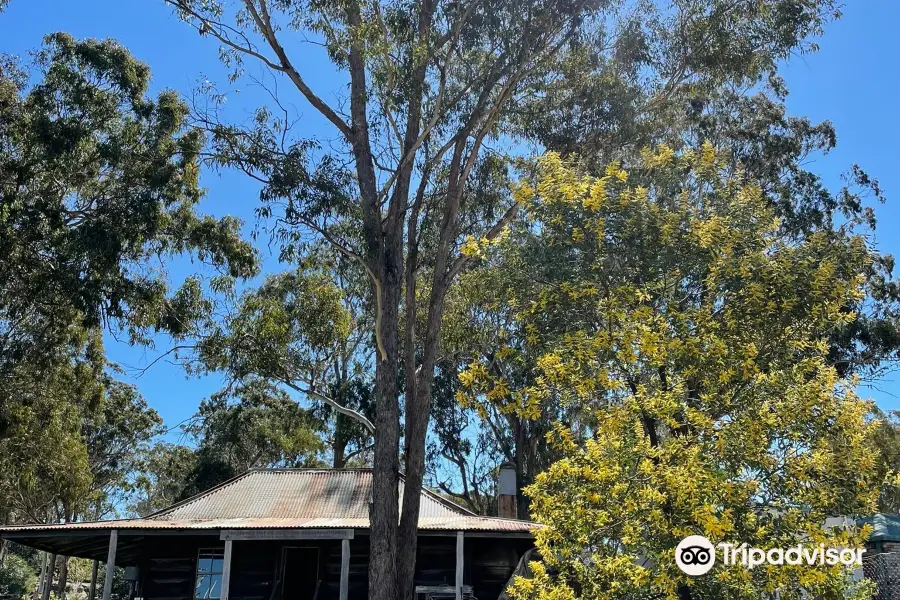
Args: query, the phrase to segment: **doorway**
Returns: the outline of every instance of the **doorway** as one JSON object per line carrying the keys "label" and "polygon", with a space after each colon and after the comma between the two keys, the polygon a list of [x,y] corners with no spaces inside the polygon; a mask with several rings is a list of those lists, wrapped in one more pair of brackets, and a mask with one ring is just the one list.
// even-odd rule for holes
{"label": "doorway", "polygon": [[319,576],[319,549],[312,547],[284,547],[282,561],[283,583],[282,600],[320,600],[322,583]]}

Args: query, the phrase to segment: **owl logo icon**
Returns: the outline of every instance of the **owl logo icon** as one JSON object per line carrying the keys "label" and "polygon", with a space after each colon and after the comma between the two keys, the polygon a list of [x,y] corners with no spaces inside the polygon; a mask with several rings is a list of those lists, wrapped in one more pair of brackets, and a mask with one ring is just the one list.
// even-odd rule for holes
{"label": "owl logo icon", "polygon": [[695,535],[687,537],[680,542],[676,548],[675,555],[676,565],[685,573],[692,576],[698,576],[709,572],[715,563],[715,549],[711,542],[703,536]]}

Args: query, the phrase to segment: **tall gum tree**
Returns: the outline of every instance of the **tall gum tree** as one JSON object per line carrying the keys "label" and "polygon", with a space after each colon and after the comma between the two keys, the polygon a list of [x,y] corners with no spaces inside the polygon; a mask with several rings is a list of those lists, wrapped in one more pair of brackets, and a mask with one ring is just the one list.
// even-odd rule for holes
{"label": "tall gum tree", "polygon": [[192,278],[172,294],[166,271],[167,258],[187,253],[236,278],[254,274],[256,267],[255,249],[240,238],[240,223],[231,218],[216,219],[196,211],[203,194],[199,179],[203,133],[187,126],[188,106],[171,90],[149,96],[150,69],[114,40],[77,40],[66,33],[47,35],[43,47],[28,63],[0,54],[0,472],[0,518],[4,522],[43,522],[102,514],[114,502],[105,498],[126,488],[125,478],[134,468],[133,452],[154,433],[157,418],[129,386],[116,382],[102,344],[103,329],[126,334],[132,342],[150,343],[154,332],[178,333],[199,305],[199,281]]}

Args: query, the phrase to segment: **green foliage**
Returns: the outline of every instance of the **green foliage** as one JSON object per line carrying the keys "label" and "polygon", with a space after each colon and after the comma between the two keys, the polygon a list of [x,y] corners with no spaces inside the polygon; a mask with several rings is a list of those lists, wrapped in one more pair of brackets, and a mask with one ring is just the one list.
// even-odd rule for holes
{"label": "green foliage", "polygon": [[145,515],[208,489],[253,468],[321,466],[320,456],[325,448],[322,439],[326,424],[310,410],[303,408],[283,391],[259,380],[252,379],[203,400],[197,414],[181,429],[192,439],[192,447],[159,442],[144,454],[140,472],[133,483],[135,491],[130,508],[135,513]]}
{"label": "green foliage", "polygon": [[298,272],[269,276],[259,289],[246,294],[239,301],[236,312],[228,317],[225,323],[209,333],[199,347],[199,357],[204,366],[212,370],[223,369],[238,380],[253,374],[282,380],[291,380],[299,374],[316,372],[322,362],[328,359],[335,346],[349,334],[349,316],[341,303],[341,292],[333,282],[319,274]]}
{"label": "green foliage", "polygon": [[[113,575],[113,581],[111,595],[111,600],[129,600],[131,593],[131,584],[125,578],[125,569],[122,567],[115,567]],[[101,569],[98,574],[97,589],[102,591],[105,584],[106,574],[105,569]]]}
{"label": "green foliage", "polygon": [[91,475],[91,495],[80,502],[82,507],[90,506],[91,517],[96,518],[115,513],[120,502],[132,489],[131,478],[143,468],[143,461],[152,438],[165,432],[162,420],[155,410],[150,408],[134,386],[108,379],[105,387],[106,393],[99,410],[86,416],[81,428],[81,435],[87,450],[88,463]]}
{"label": "green foliage", "polygon": [[[815,50],[816,44],[803,36],[819,35],[826,19],[840,8],[831,2],[799,4],[779,2],[700,2],[683,5],[684,13],[672,12],[654,18],[636,17],[622,41],[642,52],[624,52],[609,60],[593,51],[594,40],[582,40],[566,52],[561,64],[567,77],[551,81],[522,114],[521,126],[526,135],[564,156],[575,153],[599,176],[610,161],[640,166],[639,149],[664,142],[677,150],[695,147],[707,140],[727,152],[729,162],[761,185],[781,222],[781,234],[787,239],[801,239],[815,232],[830,229],[844,221],[875,225],[874,213],[868,200],[885,201],[879,183],[858,165],[848,165],[842,186],[829,190],[820,175],[808,169],[816,156],[831,151],[838,141],[831,122],[813,123],[807,118],[788,115],[785,103],[788,91],[777,73],[777,64],[793,46],[801,51]],[[885,361],[895,359],[900,348],[900,332],[897,325],[900,290],[892,277],[893,257],[875,254],[866,271],[866,290],[870,303],[853,321],[831,333],[831,362],[844,375],[878,376]],[[658,74],[664,86],[645,86],[646,72]],[[745,92],[748,84],[756,86],[752,95]],[[706,52],[721,43],[717,55]],[[678,77],[666,80],[667,73]]]}
{"label": "green foliage", "polygon": [[89,329],[113,323],[128,329],[135,340],[152,328],[173,327],[175,306],[167,301],[167,288],[160,258],[189,251],[236,276],[252,275],[256,268],[255,251],[239,238],[238,223],[230,217],[217,221],[197,213],[195,207],[203,194],[198,182],[202,134],[186,128],[187,106],[171,91],[162,92],[155,100],[146,96],[150,70],[114,41],[78,41],[66,34],[48,35],[44,49],[36,55],[37,80],[31,86],[19,70],[7,61],[0,70],[0,180],[0,311],[3,324],[0,340],[0,369],[5,370],[25,359],[39,361],[48,347],[66,343],[72,323]]}
{"label": "green foliage", "polygon": [[526,135],[541,142],[545,147],[565,154],[580,149],[584,155],[592,155],[600,161],[624,158],[650,143],[678,139],[689,130],[690,112],[706,106],[709,101],[730,90],[745,90],[768,82],[781,89],[777,74],[778,64],[795,53],[815,50],[815,40],[830,19],[839,17],[839,4],[833,1],[757,0],[693,0],[672,6],[662,2],[616,2],[609,12],[616,16],[575,39],[561,52],[559,68],[564,77],[546,79],[535,86],[540,92],[527,100],[517,122]]}
{"label": "green foliage", "polygon": [[[577,152],[580,165],[588,172],[602,177],[608,163],[617,158],[627,168],[642,169],[638,142],[666,141],[675,149],[696,147],[706,140],[725,150],[719,157],[748,178],[758,182],[779,221],[778,235],[792,243],[852,226],[874,233],[875,219],[872,203],[885,201],[879,183],[854,164],[841,187],[829,190],[819,175],[808,170],[817,154],[829,152],[836,145],[836,134],[830,122],[815,124],[805,118],[789,116],[784,103],[787,91],[777,77],[770,78],[763,91],[749,95],[728,86],[705,89],[693,86],[670,90],[668,105],[641,118],[627,107],[639,97],[614,94],[615,77],[603,63],[594,64],[573,50],[569,72],[579,91],[570,98],[556,97],[558,103],[572,102],[570,110],[557,114],[542,112],[551,109],[551,98],[540,97],[541,110],[527,114],[528,124],[547,128],[534,134],[545,144],[565,155]],[[450,343],[456,354],[451,366],[462,368],[475,356],[495,364],[494,331],[509,331],[504,343],[525,354],[529,350],[521,346],[525,335],[514,322],[516,307],[509,307],[505,289],[527,290],[535,285],[535,279],[566,265],[553,263],[558,257],[548,252],[533,252],[483,273],[464,274],[455,302],[449,304],[448,323],[459,331],[450,333]],[[869,379],[882,375],[900,350],[898,331],[898,283],[892,278],[893,257],[872,250],[864,271],[866,300],[853,304],[854,319],[829,331],[829,362],[844,378],[856,375]],[[542,403],[543,418],[523,421],[514,413],[502,413],[493,404],[479,414],[477,424],[493,438],[498,462],[505,460],[519,465],[519,481],[526,484],[559,455],[543,441],[554,420],[576,421],[582,417],[574,408]],[[530,362],[505,363],[505,377],[524,386],[533,376]],[[527,515],[527,499],[520,493],[519,514]],[[468,478],[481,479],[486,473],[469,470]]]}
{"label": "green foliage", "polygon": [[[198,450],[201,456],[208,455],[228,465],[237,474],[250,468],[265,467],[296,467],[316,465],[316,456],[322,449],[322,442],[319,436],[324,425],[315,418],[310,410],[303,408],[284,392],[261,381],[251,380],[228,394],[220,393],[202,403],[197,415],[187,428],[200,442]],[[229,403],[230,394],[237,398],[237,403]]]}
{"label": "green foliage", "polygon": [[[808,488],[815,474],[828,482],[809,498],[779,472],[764,484],[774,497],[815,508],[801,519],[790,505],[775,529],[783,535],[829,508],[856,510],[867,498],[841,495],[851,477],[841,461],[830,469],[792,457],[737,452],[741,444],[786,440],[799,446],[846,435],[857,453],[861,404],[838,376],[874,367],[898,347],[889,259],[875,255],[851,229],[871,218],[855,192],[827,195],[819,180],[798,166],[808,153],[831,148],[832,128],[786,117],[776,65],[792,53],[814,48],[811,39],[837,11],[833,0],[692,0],[679,3],[557,0],[470,2],[249,2],[170,0],[183,18],[223,44],[222,58],[239,78],[245,59],[261,57],[337,128],[342,141],[331,146],[296,138],[287,116],[261,108],[248,128],[220,122],[214,95],[211,112],[197,117],[210,132],[214,164],[237,166],[263,182],[259,217],[274,220],[283,258],[302,265],[237,298],[220,321],[194,279],[171,295],[153,257],[192,249],[236,277],[253,272],[253,253],[236,237],[236,224],[195,215],[200,135],[184,128],[186,108],[171,94],[145,99],[147,70],[112,42],[77,43],[58,34],[40,58],[46,80],[29,91],[24,77],[5,66],[0,125],[10,130],[9,176],[24,172],[24,183],[4,191],[0,229],[25,233],[10,246],[8,301],[0,297],[0,322],[12,324],[0,356],[13,356],[21,389],[38,380],[32,361],[56,359],[48,398],[59,398],[64,382],[80,382],[83,406],[98,408],[110,393],[90,338],[107,320],[121,322],[138,342],[155,328],[198,340],[194,369],[225,372],[230,388],[205,403],[194,425],[197,453],[159,445],[150,459],[143,512],[176,494],[165,478],[209,484],[255,464],[305,464],[316,458],[323,410],[307,411],[276,387],[370,416],[377,406],[378,523],[395,523],[401,387],[405,386],[407,492],[416,495],[433,391],[439,444],[431,454],[460,464],[462,482],[487,481],[483,467],[466,468],[479,452],[512,456],[528,479],[553,462],[566,490],[539,479],[533,487],[537,516],[579,534],[603,523],[610,502],[625,507],[632,527],[644,517],[654,546],[639,550],[658,557],[679,526],[734,527],[732,516],[702,512],[763,493],[735,472],[788,465]],[[315,37],[351,82],[348,111],[332,109],[310,89],[285,49],[295,47],[292,37]],[[373,562],[373,597],[391,597],[397,563],[411,583],[416,517],[403,514],[400,534],[389,526]],[[580,149],[591,178],[549,158],[535,187],[508,193],[509,175],[527,140],[567,154]],[[609,479],[591,480],[582,465],[645,468],[648,460],[662,466],[641,481],[648,496],[634,509]],[[29,417],[6,416],[7,426],[38,430],[56,418],[62,448],[83,409],[46,403]],[[339,273],[310,264],[310,232],[356,262],[349,295]],[[586,585],[621,584],[635,572],[619,560],[605,574],[583,573],[565,551],[555,558]],[[640,154],[638,149],[663,140],[677,150],[709,138],[732,153]],[[786,431],[768,420],[754,427],[750,415],[789,418],[794,408],[807,418],[808,431]],[[596,486],[611,485],[610,493],[584,513],[563,511]],[[706,492],[672,486],[691,468],[700,469]],[[531,211],[506,243],[500,234],[521,205]],[[673,583],[656,573],[634,584],[671,592]],[[346,456],[340,417],[334,422],[335,461]],[[457,275],[488,257],[488,269],[452,286]],[[447,352],[440,345],[446,305],[453,311]],[[476,445],[465,431],[473,414],[484,424]],[[632,529],[608,531],[635,554]],[[879,195],[878,185],[857,169],[853,182]],[[541,442],[556,421],[563,424],[551,449]],[[822,415],[806,404],[799,388],[822,401]],[[587,442],[595,430],[609,431],[610,445]],[[720,419],[737,421],[716,447]],[[633,188],[618,165],[605,170],[611,158],[630,168]],[[52,316],[27,299],[50,298]],[[542,582],[565,593],[566,577]],[[698,459],[698,446],[725,464]],[[731,91],[765,88],[752,99]],[[379,346],[376,377],[371,376],[375,339]],[[452,372],[472,360],[459,382]],[[832,447],[814,450],[834,459]]]}
{"label": "green foliage", "polygon": [[109,515],[127,489],[139,455],[159,429],[160,420],[133,388],[114,380],[114,369],[104,358],[102,330],[127,331],[132,342],[149,343],[149,336],[160,330],[178,334],[205,308],[194,278],[173,294],[168,289],[165,259],[188,252],[235,278],[256,273],[256,251],[239,237],[239,223],[232,218],[214,219],[196,212],[203,192],[199,185],[199,158],[204,136],[187,125],[188,108],[173,91],[164,91],[154,98],[147,96],[150,71],[115,41],[78,40],[61,33],[48,36],[29,73],[8,57],[0,60],[0,261],[0,517],[6,522],[42,522]]}
{"label": "green foliage", "polygon": [[875,419],[874,434],[872,439],[873,451],[877,457],[877,472],[883,483],[881,487],[878,502],[878,512],[893,514],[900,513],[900,480],[898,476],[900,472],[900,416],[895,410],[885,413],[877,409],[873,411],[872,418]]}
{"label": "green foliage", "polygon": [[0,568],[0,597],[18,600],[29,594],[36,588],[38,577],[35,573],[33,567],[23,558],[15,554],[10,554],[5,557],[3,564]]}
{"label": "green foliage", "polygon": [[[226,285],[226,298],[214,312],[225,316],[196,322],[196,327],[184,336],[194,344],[190,353],[182,355],[190,369],[196,372],[218,371],[225,375],[229,386],[203,406],[198,416],[200,422],[207,424],[219,413],[225,419],[251,417],[255,412],[241,412],[225,416],[230,409],[226,399],[237,394],[247,411],[253,405],[276,418],[288,418],[290,400],[283,390],[290,390],[296,402],[307,402],[314,410],[309,417],[317,422],[318,433],[329,437],[334,466],[342,466],[346,460],[363,454],[371,433],[359,420],[337,412],[334,405],[354,410],[363,420],[372,410],[372,391],[363,356],[359,349],[368,341],[369,320],[360,286],[366,286],[358,271],[320,249],[308,251],[302,268],[267,277],[258,288],[236,297]],[[251,443],[258,450],[235,460],[219,458],[218,464],[234,466],[218,468],[217,472],[226,473],[240,465],[245,467],[297,462],[300,457],[290,449],[295,442],[274,430],[251,433],[250,428],[241,432],[257,439]],[[261,449],[263,433],[272,434],[271,442],[280,450],[271,456]],[[205,438],[220,430],[217,426],[203,432]],[[307,410],[296,407],[296,415],[305,414]],[[308,440],[299,446],[312,450]]]}
{"label": "green foliage", "polygon": [[[524,346],[501,345],[492,361],[474,361],[461,376],[461,400],[487,411],[490,404],[528,419],[541,419],[544,404],[575,407],[580,419],[557,422],[550,439],[561,457],[528,488],[534,518],[548,527],[537,533],[543,559],[532,580],[518,580],[512,591],[517,598],[756,598],[777,588],[783,597],[843,598],[850,584],[841,569],[813,568],[746,569],[717,566],[709,577],[689,578],[676,569],[673,554],[677,541],[689,534],[703,534],[714,542],[737,541],[764,548],[789,546],[805,540],[835,546],[860,545],[865,533],[824,530],[828,516],[872,511],[879,490],[866,415],[870,408],[828,362],[828,336],[854,318],[852,308],[864,298],[864,273],[873,256],[865,236],[851,229],[813,234],[801,242],[787,242],[779,233],[779,220],[762,190],[708,145],[679,156],[666,146],[643,155],[642,167],[627,173],[614,163],[599,177],[587,176],[552,153],[540,161],[535,178],[516,190],[530,208],[522,234],[501,245],[497,262],[531,266],[531,288],[507,290]],[[505,364],[534,369],[530,382],[506,379]]]}
{"label": "green foliage", "polygon": [[[437,439],[430,450],[434,472],[448,465],[453,471],[441,481],[462,482],[460,497],[484,507],[469,490],[489,480],[491,467],[477,466],[476,454],[511,460],[526,483],[563,453],[543,442],[557,419],[576,429],[589,429],[597,420],[592,406],[563,401],[563,394],[523,392],[542,387],[536,362],[545,355],[544,335],[591,331],[595,316],[577,286],[591,272],[608,287],[628,286],[628,292],[654,294],[655,274],[641,271],[669,259],[646,239],[656,232],[639,228],[643,216],[609,209],[612,225],[629,216],[635,229],[600,264],[592,262],[596,247],[562,243],[555,249],[532,239],[544,222],[513,231],[508,244],[523,244],[527,252],[506,254],[503,263],[481,275],[473,267],[486,258],[522,202],[507,190],[510,174],[530,142],[567,156],[579,152],[589,173],[600,177],[613,159],[632,171],[644,169],[640,150],[666,141],[676,152],[708,140],[732,152],[718,159],[759,185],[781,244],[815,245],[871,219],[861,200],[866,191],[879,196],[878,184],[854,168],[851,186],[832,194],[803,165],[808,156],[834,146],[832,126],[788,117],[777,65],[792,55],[813,50],[826,22],[839,16],[839,5],[832,0],[547,1],[323,2],[170,1],[199,32],[221,42],[223,59],[237,80],[250,59],[288,76],[296,92],[336,128],[341,144],[329,146],[298,138],[287,115],[261,108],[250,127],[223,123],[215,109],[204,115],[219,163],[237,166],[263,182],[261,218],[274,220],[285,257],[297,258],[312,233],[365,265],[373,288],[368,297],[378,343],[376,469],[384,468],[375,509],[387,511],[383,523],[395,522],[392,485],[400,435],[397,372],[403,379],[407,491],[413,490],[429,424]],[[844,375],[870,373],[898,351],[896,287],[890,276],[890,259],[868,251],[866,261],[847,264],[864,270],[864,296],[847,298],[846,314],[826,331],[830,347],[826,366]],[[310,37],[321,41],[328,57],[345,77],[338,83],[348,102],[335,110],[305,78],[306,61],[285,50]],[[482,397],[461,407],[454,404],[453,371],[470,362],[481,365],[486,375],[505,384],[474,391]],[[411,560],[394,558],[393,532],[385,532],[383,552],[374,553],[372,598],[390,598],[393,564],[405,572]],[[544,308],[545,281],[575,294],[554,312],[519,318],[530,302]],[[576,213],[556,215],[567,230],[591,237]],[[414,516],[404,515],[400,546],[414,547]],[[706,259],[684,241],[685,270]],[[797,280],[798,293],[809,294],[806,282]],[[275,101],[287,106],[283,87]]]}
{"label": "green foliage", "polygon": [[98,409],[104,400],[103,369],[104,361],[94,354],[99,347],[98,335],[87,339],[83,334],[78,345],[53,348],[53,360],[40,369],[27,362],[16,364],[4,380],[0,393],[9,393],[12,397],[0,404],[0,496],[0,514],[5,520],[39,522],[57,518],[55,509],[58,502],[71,504],[89,494],[91,482],[88,451],[81,433],[83,419]]}
{"label": "green foliage", "polygon": [[[10,410],[8,435],[0,439],[0,507],[8,521],[51,522],[76,516],[98,518],[115,513],[115,505],[130,486],[129,482],[150,439],[161,432],[161,420],[132,386],[121,383],[104,374],[90,374],[86,379],[99,396],[87,401],[78,388],[80,381],[67,376],[54,379],[55,372],[46,372],[34,391],[40,396],[22,398]],[[72,375],[66,370],[60,375]]]}
{"label": "green foliage", "polygon": [[186,446],[162,442],[157,442],[144,455],[140,471],[133,480],[134,493],[128,511],[142,517],[172,505],[184,496],[184,491],[188,486],[188,478],[197,465],[197,457],[194,451]]}

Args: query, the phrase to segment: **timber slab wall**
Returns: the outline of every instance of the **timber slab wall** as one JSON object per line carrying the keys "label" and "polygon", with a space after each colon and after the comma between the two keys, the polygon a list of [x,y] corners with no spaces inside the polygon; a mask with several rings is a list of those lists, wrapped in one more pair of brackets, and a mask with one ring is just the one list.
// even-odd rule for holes
{"label": "timber slab wall", "polygon": [[[232,567],[229,590],[229,600],[312,600],[312,598],[285,598],[282,594],[285,577],[284,548],[316,548],[318,552],[318,565],[303,566],[320,581],[318,600],[339,600],[341,557],[341,540],[239,540],[233,542]],[[224,543],[217,535],[197,536],[165,536],[146,537],[140,551],[141,583],[135,594],[147,600],[194,600],[198,552],[202,550],[224,550]],[[497,600],[522,555],[533,546],[529,539],[498,537],[466,537],[464,545],[464,583],[473,587],[474,595],[480,600]],[[456,569],[456,537],[428,535],[419,537],[416,579],[416,585],[454,585]],[[349,541],[350,549],[348,600],[367,600],[369,540],[367,535],[359,535]],[[297,572],[288,565],[287,570]]]}

